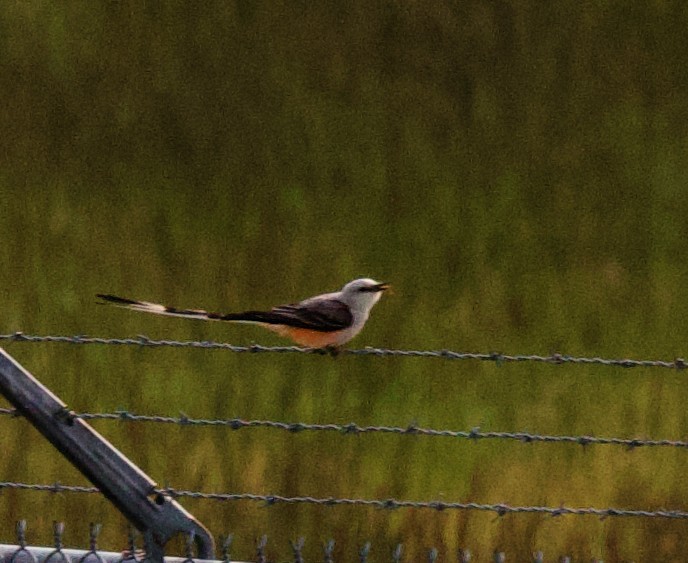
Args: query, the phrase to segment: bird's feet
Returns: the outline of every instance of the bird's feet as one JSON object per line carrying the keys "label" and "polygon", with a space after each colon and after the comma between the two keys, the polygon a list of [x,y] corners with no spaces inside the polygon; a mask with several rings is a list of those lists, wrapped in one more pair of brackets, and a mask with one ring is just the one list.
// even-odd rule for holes
{"label": "bird's feet", "polygon": [[329,355],[332,357],[336,357],[340,354],[342,350],[341,346],[332,345],[328,345],[321,348],[314,349],[314,352],[323,355]]}

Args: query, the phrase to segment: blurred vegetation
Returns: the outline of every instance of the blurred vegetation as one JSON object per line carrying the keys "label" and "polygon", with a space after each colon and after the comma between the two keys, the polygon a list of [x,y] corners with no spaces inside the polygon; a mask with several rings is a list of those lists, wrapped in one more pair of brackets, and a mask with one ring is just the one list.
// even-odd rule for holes
{"label": "blurred vegetation", "polygon": [[[219,311],[264,307],[336,288],[354,277],[370,276],[394,283],[395,295],[386,295],[353,345],[660,358],[685,356],[688,273],[688,198],[684,189],[688,172],[688,8],[683,2],[414,2],[42,2],[6,3],[0,15],[0,236],[1,331],[207,339],[274,344],[277,338],[252,327],[229,327],[141,315],[94,305],[96,291]],[[342,357],[235,355],[218,351],[133,349],[12,344],[5,347],[77,411],[115,410],[188,416],[425,426],[680,439],[688,433],[684,376],[667,371],[570,366],[484,365],[476,363]],[[385,436],[350,437],[98,423],[97,428],[161,484],[206,491],[607,507],[686,509],[683,452],[433,440]],[[498,547],[522,559],[536,549],[583,558],[666,560],[679,557],[685,522],[421,512],[189,502],[182,503],[217,534],[230,531],[238,535],[236,555],[250,556],[253,538],[268,532],[274,552],[285,554],[286,540],[305,534],[309,558],[319,552],[319,542],[333,536],[342,554],[371,539],[381,561],[397,540],[412,554],[434,545],[450,552],[463,545],[485,555]],[[121,549],[123,522],[99,498],[6,491],[0,504],[3,540],[11,540],[12,521],[28,517],[33,541],[50,542],[50,520],[68,521],[67,544],[84,544],[89,520],[104,522],[103,547]],[[0,420],[1,480],[84,482],[23,420]]]}

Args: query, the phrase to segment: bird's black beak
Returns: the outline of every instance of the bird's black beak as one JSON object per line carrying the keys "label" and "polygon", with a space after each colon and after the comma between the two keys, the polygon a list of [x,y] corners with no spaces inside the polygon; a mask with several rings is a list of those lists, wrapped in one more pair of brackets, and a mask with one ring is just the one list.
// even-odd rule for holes
{"label": "bird's black beak", "polygon": [[384,291],[388,290],[391,286],[389,283],[383,282],[384,283],[380,283],[375,286],[374,287],[375,291]]}

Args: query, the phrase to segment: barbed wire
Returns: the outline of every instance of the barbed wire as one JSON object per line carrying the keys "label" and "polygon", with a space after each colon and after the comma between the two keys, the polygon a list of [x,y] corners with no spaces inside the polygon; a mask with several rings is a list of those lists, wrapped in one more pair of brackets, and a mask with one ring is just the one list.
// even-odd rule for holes
{"label": "barbed wire", "polygon": [[[481,353],[459,352],[445,349],[439,350],[408,350],[367,347],[362,349],[342,349],[339,354],[360,356],[433,358],[452,360],[468,360],[491,361],[497,364],[512,362],[535,362],[553,364],[591,364],[629,368],[636,367],[657,367],[681,370],[688,368],[688,362],[682,358],[676,358],[672,360],[653,360],[613,359],[597,357],[580,357],[557,353],[547,355],[525,354]],[[76,335],[72,336],[56,335],[27,335],[20,331],[9,334],[0,334],[0,341],[56,343],[150,347],[168,347],[214,349],[231,351],[237,353],[289,353],[328,354],[328,349],[308,348],[293,346],[268,346],[258,345],[240,346],[227,343],[211,341],[188,341],[152,339],[144,335],[140,335],[134,338],[107,338]]]}
{"label": "barbed wire", "polygon": [[[688,519],[688,512],[679,510],[646,510],[614,508],[576,507],[561,506],[557,507],[541,506],[515,506],[504,503],[493,504],[469,502],[423,501],[410,501],[393,498],[375,499],[298,496],[293,497],[247,493],[212,493],[177,489],[169,487],[152,489],[152,493],[165,495],[175,498],[186,498],[222,501],[249,501],[260,502],[269,507],[279,504],[306,504],[329,507],[344,506],[359,506],[390,510],[405,509],[428,509],[437,511],[454,510],[470,510],[494,512],[501,516],[517,513],[532,513],[553,516],[596,516],[601,518],[614,517],[630,517],[676,519]],[[0,482],[0,490],[10,489],[62,493],[100,494],[99,490],[95,487],[67,485],[57,482],[53,484],[34,484],[19,482]]]}
{"label": "barbed wire", "polygon": [[[546,435],[527,432],[481,431],[479,427],[460,431],[425,428],[412,424],[406,427],[373,425],[362,426],[355,423],[339,424],[330,423],[322,424],[312,424],[300,422],[293,423],[268,420],[246,420],[238,418],[226,419],[212,419],[192,418],[183,414],[178,417],[133,414],[125,409],[110,413],[99,412],[70,413],[71,417],[86,420],[112,420],[116,421],[167,424],[195,427],[225,427],[235,431],[250,428],[264,428],[280,430],[295,433],[306,431],[334,432],[344,435],[357,435],[374,433],[466,439],[477,441],[487,439],[509,440],[524,443],[565,443],[583,446],[594,445],[610,445],[621,446],[630,450],[642,447],[666,447],[683,449],[688,448],[688,441],[681,440],[601,437],[586,435],[571,436],[565,435]],[[11,408],[0,408],[0,415],[15,417],[21,417],[21,413]]]}

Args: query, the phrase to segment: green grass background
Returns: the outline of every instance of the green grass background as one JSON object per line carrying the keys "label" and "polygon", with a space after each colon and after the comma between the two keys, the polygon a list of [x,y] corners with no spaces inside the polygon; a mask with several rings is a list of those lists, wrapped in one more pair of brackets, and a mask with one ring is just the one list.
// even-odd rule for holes
{"label": "green grass background", "polygon": [[[33,2],[6,3],[0,12],[0,332],[126,336],[274,344],[282,341],[258,329],[152,317],[95,305],[94,293],[109,292],[176,305],[223,311],[266,307],[336,288],[356,277],[371,276],[394,284],[353,346],[582,355],[672,359],[686,354],[688,215],[688,38],[688,9],[683,2],[265,2]],[[9,343],[5,348],[77,411],[128,411],[211,418],[244,418],[432,427],[680,439],[688,434],[686,375],[668,370],[464,362],[294,355],[240,355],[219,351],[125,348]],[[203,491],[297,495],[686,510],[685,451],[511,443],[371,435],[362,436],[101,423],[93,425],[161,484]],[[535,549],[610,560],[682,561],[688,524],[682,521],[450,512],[280,506],[183,500],[183,504],[215,533],[234,532],[237,556],[250,557],[254,538],[269,533],[271,559],[285,557],[288,539],[307,536],[306,555],[315,560],[322,541],[334,536],[340,560],[371,539],[375,561],[385,560],[398,540],[417,561],[432,544],[448,554],[465,545],[486,559],[497,548],[522,561]],[[103,547],[123,547],[123,520],[99,497],[6,491],[0,497],[1,539],[12,541],[13,520],[27,517],[33,542],[49,542],[51,520],[68,522],[67,544],[86,544],[88,521],[104,522]],[[20,418],[0,420],[0,481],[84,483],[83,479]]]}

